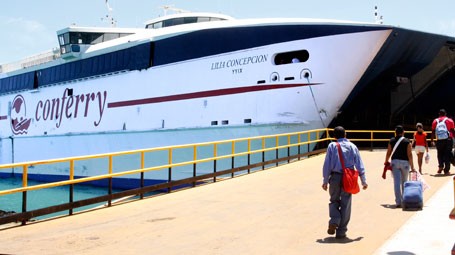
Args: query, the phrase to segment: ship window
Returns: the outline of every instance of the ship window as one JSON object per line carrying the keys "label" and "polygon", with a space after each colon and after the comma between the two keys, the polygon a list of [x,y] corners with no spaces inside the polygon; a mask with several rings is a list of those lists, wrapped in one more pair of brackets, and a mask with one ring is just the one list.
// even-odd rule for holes
{"label": "ship window", "polygon": [[165,19],[163,27],[167,27],[172,26],[184,24],[194,23],[198,22],[198,17],[185,17],[181,18],[177,18],[166,20]]}
{"label": "ship window", "polygon": [[103,42],[104,40],[104,42],[107,41],[119,38],[121,36],[117,33],[105,33],[104,36]]}
{"label": "ship window", "polygon": [[208,17],[198,17],[198,21],[196,22],[206,22],[210,21],[210,18]]}
{"label": "ship window", "polygon": [[163,21],[163,27],[175,26],[176,25],[184,24],[184,19],[182,18],[174,18],[176,19],[171,19]]}
{"label": "ship window", "polygon": [[175,18],[162,21],[146,25],[146,28],[149,29],[151,28],[154,29],[178,25],[203,22],[226,20],[222,18],[210,17],[182,17],[180,18]]}
{"label": "ship window", "polygon": [[211,121],[211,125],[213,126],[218,125],[218,121]]}
{"label": "ship window", "polygon": [[65,46],[67,43],[68,45],[70,41],[69,37],[70,39],[70,37],[69,33],[65,33],[64,36],[64,42]]}
{"label": "ship window", "polygon": [[150,28],[155,29],[164,27],[163,26],[163,22],[159,21],[161,22],[157,22],[152,24],[147,25],[146,28]]}
{"label": "ship window", "polygon": [[71,45],[63,45],[65,46],[61,46],[61,54],[63,54],[71,52]]}
{"label": "ship window", "polygon": [[71,44],[75,44],[79,43],[79,39],[81,39],[81,34],[79,33],[72,33],[74,32],[70,33],[70,42]]}
{"label": "ship window", "polygon": [[59,35],[58,39],[59,37],[59,43],[60,45],[64,45],[65,44],[63,35]]}
{"label": "ship window", "polygon": [[103,42],[103,34],[93,33],[95,34],[88,34],[87,37],[85,44],[97,44]]}
{"label": "ship window", "polygon": [[306,62],[309,58],[309,52],[306,50],[299,50],[301,51],[296,51],[280,53],[275,56],[274,60],[274,64],[277,65]]}
{"label": "ship window", "polygon": [[222,120],[222,125],[228,125],[229,123],[229,121],[227,120]]}

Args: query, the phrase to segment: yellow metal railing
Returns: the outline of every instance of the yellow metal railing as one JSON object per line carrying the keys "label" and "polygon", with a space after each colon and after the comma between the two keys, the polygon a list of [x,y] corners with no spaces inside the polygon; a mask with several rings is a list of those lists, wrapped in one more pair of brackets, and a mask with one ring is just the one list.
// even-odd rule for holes
{"label": "yellow metal railing", "polygon": [[[270,151],[287,148],[291,146],[300,146],[329,140],[326,138],[320,138],[312,140],[311,134],[314,133],[314,137],[319,137],[323,134],[327,133],[328,129],[315,130],[277,135],[273,135],[257,137],[202,143],[187,145],[173,146],[139,150],[102,154],[47,160],[37,161],[17,163],[0,165],[0,169],[13,168],[19,167],[23,169],[23,178],[22,187],[13,189],[0,191],[0,196],[3,195],[21,192],[68,185],[81,183],[117,177],[145,172],[153,171],[206,162],[234,157],[249,155],[257,153]],[[29,166],[58,163],[69,162],[70,168],[70,173],[67,180],[50,183],[28,186],[27,182],[28,178],[28,170]],[[108,158],[109,161],[108,174],[80,178],[74,179],[74,165],[77,161],[93,159],[98,159],[101,158]],[[114,173],[113,170],[113,158],[119,156],[139,153],[141,156],[140,169],[136,169]],[[144,167],[144,154],[148,152],[155,152],[157,151],[168,151],[168,164],[152,167]],[[179,163],[172,163],[172,154],[176,149],[191,148],[192,146],[194,153],[193,160]],[[213,145],[213,157],[201,159],[197,159],[197,148],[203,146],[209,145]],[[228,143],[232,143],[232,154],[227,155],[217,156],[217,146]],[[287,137],[289,142],[291,136],[299,136],[299,142],[294,144],[279,145],[279,137]],[[235,153],[235,144],[244,141],[248,141],[248,151]],[[251,141],[262,140],[263,148],[251,151]],[[265,140],[273,137],[276,141],[275,147],[265,148]],[[300,141],[300,136],[304,134],[308,134],[308,141]]]}
{"label": "yellow metal railing", "polygon": [[[251,155],[255,155],[262,154],[262,170],[266,165],[265,153],[275,151],[275,158],[274,162],[278,166],[279,162],[279,158],[285,158],[289,163],[291,158],[299,158],[304,154],[308,155],[315,145],[322,142],[326,143],[331,140],[330,133],[334,129],[319,129],[300,132],[245,138],[212,142],[137,150],[58,159],[26,162],[0,165],[0,169],[22,169],[22,187],[6,190],[0,190],[0,196],[22,192],[23,196],[23,202],[26,203],[26,193],[29,191],[51,188],[62,186],[71,186],[77,184],[102,180],[109,180],[112,186],[111,178],[121,177],[134,174],[140,174],[142,182],[145,173],[168,169],[169,171],[168,182],[172,182],[172,169],[179,167],[192,165],[194,169],[193,177],[196,177],[196,165],[213,161],[213,172],[217,173],[217,161],[228,159],[232,159],[232,169],[235,168],[234,163],[234,158],[247,156],[247,166],[251,165],[250,158]],[[28,184],[29,176],[29,168],[45,165],[58,164],[69,164],[69,173],[66,180],[29,186]],[[366,142],[372,143],[375,142],[386,142],[393,136],[394,132],[385,130],[379,131],[357,130],[347,130],[347,137],[352,141],[361,143]],[[81,161],[96,160],[100,159],[107,160],[107,172],[101,175],[81,177],[76,175],[76,164]],[[114,173],[115,159],[126,155],[139,155],[139,162],[135,163],[140,167],[117,172]],[[163,164],[154,166],[147,166],[145,161],[146,155],[160,152],[167,154],[167,164]],[[174,162],[174,154],[181,149],[191,150],[193,155],[191,160],[179,162]],[[207,153],[208,157],[200,157],[198,151],[202,148],[211,148],[212,152]],[[223,155],[219,150],[223,145],[231,147],[229,153]],[[281,157],[279,155],[280,151],[287,149],[287,156]],[[290,148],[297,148],[298,152],[290,153]],[[27,207],[24,203],[22,209],[23,213],[27,211]],[[301,152],[301,147],[307,145],[306,151]],[[213,181],[216,181],[217,174],[213,174]],[[112,194],[112,187],[109,187],[109,194]],[[241,149],[243,143],[244,148],[246,142],[246,149]],[[296,155],[298,157],[291,157],[291,154]],[[144,194],[140,191],[141,199]],[[69,202],[72,203],[72,194]],[[246,171],[250,172],[250,166]],[[108,198],[109,206],[111,200]],[[231,176],[234,177],[234,171]],[[192,185],[195,186],[195,180]],[[170,191],[170,185],[167,190]]]}

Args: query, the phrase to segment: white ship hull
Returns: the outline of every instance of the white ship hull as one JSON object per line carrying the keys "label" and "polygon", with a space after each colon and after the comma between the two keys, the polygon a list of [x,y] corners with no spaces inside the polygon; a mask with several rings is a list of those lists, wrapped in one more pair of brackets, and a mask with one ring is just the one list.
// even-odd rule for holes
{"label": "white ship hull", "polygon": [[[9,163],[112,152],[136,149],[290,132],[327,127],[389,35],[390,29],[340,34],[276,43],[162,65],[139,71],[128,71],[84,79],[1,96],[0,109],[1,163]],[[304,49],[311,55],[306,62],[283,65],[273,64],[273,59],[278,52],[298,51]],[[68,170],[46,169],[29,169],[29,175],[67,175]],[[107,173],[91,169],[87,171],[76,172],[76,176],[89,176]]]}

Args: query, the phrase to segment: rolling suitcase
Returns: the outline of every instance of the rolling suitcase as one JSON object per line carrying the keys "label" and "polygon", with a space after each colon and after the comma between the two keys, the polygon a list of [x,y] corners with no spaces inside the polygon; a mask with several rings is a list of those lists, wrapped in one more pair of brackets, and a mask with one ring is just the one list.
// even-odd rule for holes
{"label": "rolling suitcase", "polygon": [[417,172],[413,171],[412,170],[409,174],[409,180],[404,183],[403,191],[402,208],[404,210],[422,210],[423,208],[423,187],[422,182],[417,180]]}

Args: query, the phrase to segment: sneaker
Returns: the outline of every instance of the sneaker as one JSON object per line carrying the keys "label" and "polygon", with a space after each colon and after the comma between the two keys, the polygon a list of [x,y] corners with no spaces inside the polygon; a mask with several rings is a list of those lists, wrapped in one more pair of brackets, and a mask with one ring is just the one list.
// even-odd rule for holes
{"label": "sneaker", "polygon": [[450,176],[450,172],[445,172],[444,175],[448,176],[449,174]]}
{"label": "sneaker", "polygon": [[336,235],[335,238],[338,239],[344,239],[348,237],[345,235]]}
{"label": "sneaker", "polygon": [[397,204],[396,207],[397,208],[402,208],[402,205],[401,204]]}
{"label": "sneaker", "polygon": [[329,235],[334,235],[336,230],[338,227],[338,225],[333,223],[332,223],[330,224],[329,224],[327,232]]}
{"label": "sneaker", "polygon": [[437,172],[439,174],[441,174],[443,170],[442,168],[439,168]]}

